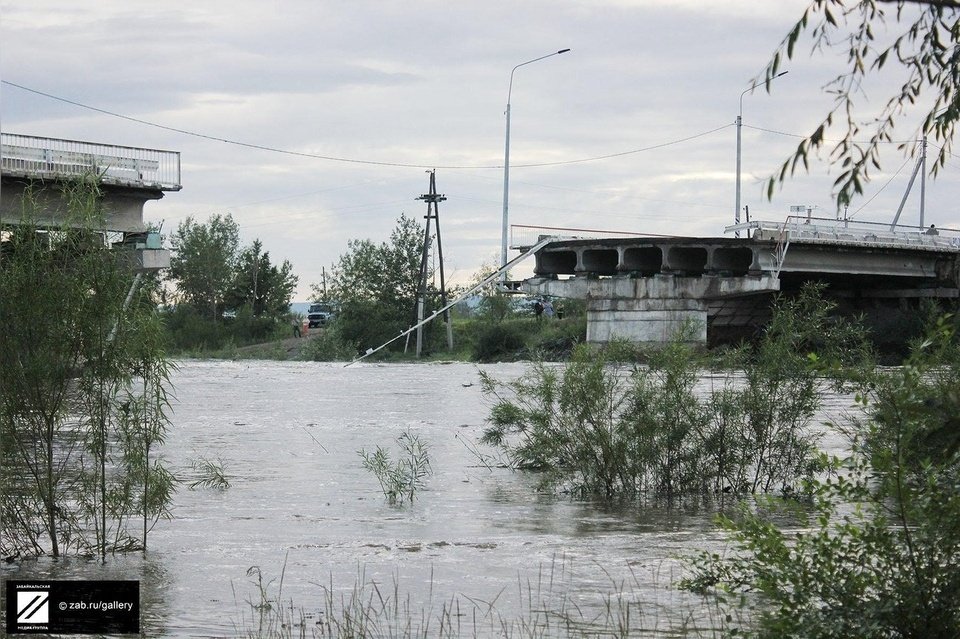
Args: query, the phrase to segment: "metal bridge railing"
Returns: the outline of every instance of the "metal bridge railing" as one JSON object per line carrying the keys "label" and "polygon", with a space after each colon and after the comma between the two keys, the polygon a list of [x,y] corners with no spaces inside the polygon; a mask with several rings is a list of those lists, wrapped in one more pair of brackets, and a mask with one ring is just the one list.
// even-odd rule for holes
{"label": "metal bridge railing", "polygon": [[781,242],[783,237],[789,237],[791,241],[801,241],[811,243],[824,243],[866,245],[890,247],[905,247],[935,250],[951,250],[960,251],[960,231],[952,229],[939,229],[900,225],[892,230],[890,223],[843,220],[802,216],[789,216],[783,222],[756,221],[727,226],[724,232],[751,231],[754,239],[765,239]]}
{"label": "metal bridge railing", "polygon": [[148,149],[5,133],[0,135],[0,173],[27,178],[54,178],[82,176],[92,174],[97,175],[101,183],[173,191],[181,190],[180,156],[178,152]]}

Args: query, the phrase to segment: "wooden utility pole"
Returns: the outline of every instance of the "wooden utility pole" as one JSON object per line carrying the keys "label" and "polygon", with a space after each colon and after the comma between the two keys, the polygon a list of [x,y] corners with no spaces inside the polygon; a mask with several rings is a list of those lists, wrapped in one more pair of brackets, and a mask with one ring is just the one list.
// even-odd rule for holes
{"label": "wooden utility pole", "polygon": [[[436,178],[435,171],[429,171],[429,193],[424,194],[416,199],[427,202],[427,209],[424,240],[420,271],[420,282],[416,306],[416,315],[418,323],[422,322],[425,312],[427,285],[429,274],[429,261],[431,242],[431,220],[435,221],[436,227],[437,259],[439,264],[440,294],[441,307],[445,307],[447,303],[442,247],[439,217],[439,203],[446,200],[445,196],[436,192]],[[446,326],[448,350],[453,350],[453,337],[449,309],[444,311],[444,321]],[[423,327],[419,326],[416,331],[416,356],[421,357],[423,346]]]}

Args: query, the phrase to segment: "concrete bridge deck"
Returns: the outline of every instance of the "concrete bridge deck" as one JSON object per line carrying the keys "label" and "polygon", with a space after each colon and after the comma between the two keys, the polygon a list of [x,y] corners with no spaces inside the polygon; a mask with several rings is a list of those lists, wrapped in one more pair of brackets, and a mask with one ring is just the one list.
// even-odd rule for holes
{"label": "concrete bridge deck", "polygon": [[[176,152],[4,133],[0,137],[0,221],[10,223],[19,222],[21,199],[28,186],[51,184],[89,176],[95,177],[101,188],[107,231],[144,232],[143,208],[146,201],[161,199],[166,191],[180,191],[180,155]],[[52,189],[42,189],[38,196],[51,224],[56,224],[64,218],[65,205]]]}
{"label": "concrete bridge deck", "polygon": [[768,311],[770,293],[800,289],[804,282],[819,281],[829,285],[830,294],[840,298],[902,301],[919,298],[957,299],[960,285],[960,237],[952,233],[929,234],[929,229],[890,230],[888,225],[866,223],[843,225],[833,220],[793,224],[755,222],[745,226],[752,238],[652,238],[558,239],[536,252],[534,276],[521,285],[526,293],[586,300],[588,317],[587,341],[605,342],[617,336],[641,342],[664,342],[685,323],[695,327],[695,340],[706,341],[708,327],[755,327]]}
{"label": "concrete bridge deck", "polygon": [[[146,201],[161,199],[166,191],[180,191],[180,155],[176,152],[2,133],[0,137],[0,225],[18,225],[21,221],[24,194],[32,187],[40,212],[33,222],[41,226],[60,228],[68,223],[69,207],[59,186],[76,179],[95,178],[99,186],[105,228],[98,229],[96,242],[106,247],[112,245],[129,253],[132,268],[137,272],[154,271],[170,266],[170,251],[162,248],[159,233],[148,233],[143,218],[143,209]],[[0,251],[8,247],[5,233],[0,233]]]}

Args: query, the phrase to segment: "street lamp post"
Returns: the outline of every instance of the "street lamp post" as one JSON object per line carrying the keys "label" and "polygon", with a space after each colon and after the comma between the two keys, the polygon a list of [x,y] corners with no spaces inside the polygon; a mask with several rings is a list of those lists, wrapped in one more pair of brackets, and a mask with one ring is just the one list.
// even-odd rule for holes
{"label": "street lamp post", "polygon": [[[516,65],[511,71],[506,109],[505,157],[504,162],[504,176],[502,222],[501,260],[500,267],[505,267],[507,263],[508,233],[508,213],[509,179],[510,129],[511,101],[513,79],[515,71],[520,67],[554,56],[568,52],[569,47]],[[506,273],[502,272],[499,279],[501,283],[505,281]]]}
{"label": "street lamp post", "polygon": [[[736,225],[740,223],[741,199],[741,139],[742,117],[742,108],[743,98],[745,94],[754,90],[760,83],[755,83],[740,93],[738,115],[736,121],[736,141],[737,145],[736,166],[736,192],[735,215],[734,220]],[[783,71],[765,81],[767,83],[788,73],[788,71]],[[734,236],[739,237],[741,232],[736,231]]]}

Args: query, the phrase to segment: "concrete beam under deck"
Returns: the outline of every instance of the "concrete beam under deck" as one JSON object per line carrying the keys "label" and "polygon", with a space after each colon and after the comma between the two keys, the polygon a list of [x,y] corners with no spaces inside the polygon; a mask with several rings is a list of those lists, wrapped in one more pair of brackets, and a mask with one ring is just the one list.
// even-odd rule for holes
{"label": "concrete beam under deck", "polygon": [[837,237],[827,241],[812,236],[785,241],[763,236],[751,238],[622,238],[557,240],[536,253],[535,277],[523,283],[524,291],[535,294],[587,300],[588,341],[605,342],[616,337],[651,343],[667,341],[681,326],[692,323],[698,327],[693,339],[705,341],[708,315],[715,326],[732,327],[754,323],[761,314],[757,295],[784,290],[797,290],[806,282],[819,280],[838,293],[851,292],[858,298],[906,298],[929,297],[954,300],[960,283],[960,247],[921,235],[900,244]]}
{"label": "concrete beam under deck", "polygon": [[889,249],[873,249],[841,247],[818,244],[805,244],[798,242],[790,245],[781,268],[782,273],[837,274],[852,276],[881,276],[903,278],[937,279],[941,269],[937,266],[943,262],[943,257],[935,252]]}

